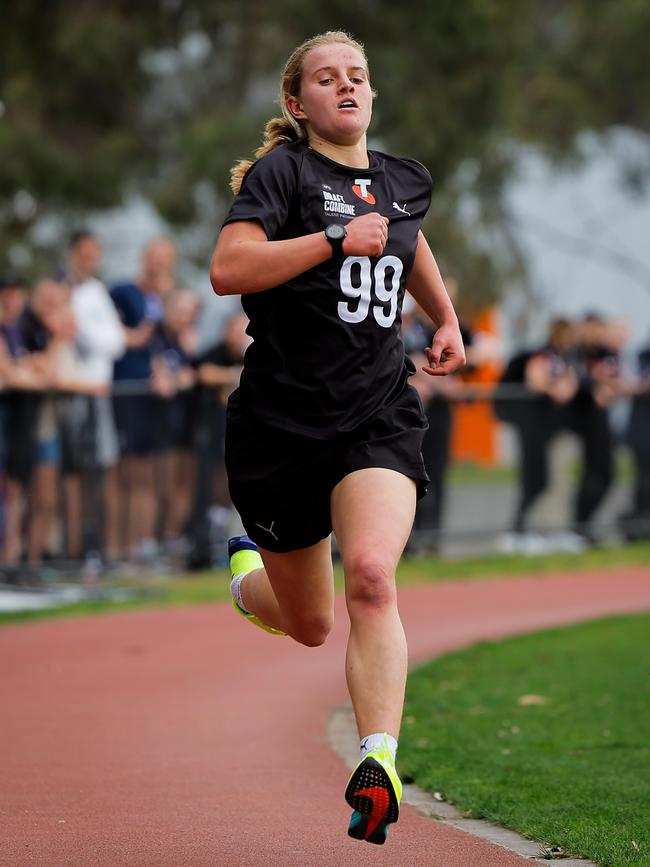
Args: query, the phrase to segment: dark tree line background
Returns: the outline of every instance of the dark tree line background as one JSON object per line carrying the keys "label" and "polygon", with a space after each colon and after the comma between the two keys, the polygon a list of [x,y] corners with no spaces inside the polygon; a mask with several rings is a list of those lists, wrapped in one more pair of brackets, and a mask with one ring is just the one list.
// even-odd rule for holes
{"label": "dark tree line background", "polygon": [[[27,270],[35,270],[53,253],[34,239],[31,229],[44,215],[64,215],[64,225],[73,225],[89,209],[116,206],[129,191],[140,191],[177,227],[201,219],[206,193],[222,212],[229,203],[228,170],[234,159],[249,155],[258,143],[263,124],[277,109],[274,103],[281,66],[292,48],[309,35],[328,29],[346,29],[365,43],[378,96],[371,133],[372,143],[392,152],[412,155],[427,165],[435,181],[435,198],[425,229],[442,264],[460,277],[470,303],[494,299],[508,280],[524,269],[504,206],[503,192],[516,165],[516,143],[533,143],[558,160],[580,159],[575,138],[584,130],[603,132],[617,124],[650,133],[650,89],[647,85],[647,53],[650,42],[650,4],[645,0],[417,0],[403,3],[369,0],[308,4],[301,0],[235,2],[231,0],[84,0],[83,4],[64,0],[19,0],[5,8],[0,36],[0,268],[11,264],[19,243]],[[650,177],[650,154],[644,165],[626,166],[620,181],[642,192]]]}

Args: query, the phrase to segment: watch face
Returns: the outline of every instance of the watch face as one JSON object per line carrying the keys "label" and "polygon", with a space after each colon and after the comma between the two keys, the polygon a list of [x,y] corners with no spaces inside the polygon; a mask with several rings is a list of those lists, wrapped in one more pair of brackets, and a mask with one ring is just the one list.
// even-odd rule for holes
{"label": "watch face", "polygon": [[346,231],[343,225],[337,224],[328,225],[325,231],[328,238],[332,240],[337,240],[342,239],[346,237]]}

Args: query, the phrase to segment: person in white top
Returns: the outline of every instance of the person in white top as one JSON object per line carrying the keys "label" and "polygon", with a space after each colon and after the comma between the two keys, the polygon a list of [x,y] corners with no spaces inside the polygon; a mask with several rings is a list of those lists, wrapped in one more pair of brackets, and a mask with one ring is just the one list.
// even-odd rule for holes
{"label": "person in white top", "polygon": [[114,361],[122,355],[126,348],[125,332],[114,305],[106,288],[96,276],[101,263],[102,249],[99,240],[86,230],[75,234],[71,240],[68,259],[68,279],[72,289],[71,301],[77,327],[77,336],[76,340],[85,379],[109,391],[112,382]]}
{"label": "person in white top", "polygon": [[[76,341],[80,378],[95,394],[79,395],[69,401],[67,417],[68,448],[64,447],[63,471],[65,476],[67,540],[67,554],[72,559],[78,559],[90,549],[97,550],[102,546],[96,514],[103,512],[103,471],[117,463],[119,449],[110,395],[114,361],[124,353],[126,346],[126,334],[106,287],[96,276],[100,268],[102,253],[101,243],[90,231],[80,230],[71,237],[67,259],[67,279],[72,289],[71,304],[76,326]],[[94,526],[82,527],[82,514],[93,514]],[[82,512],[82,499],[87,501]]]}

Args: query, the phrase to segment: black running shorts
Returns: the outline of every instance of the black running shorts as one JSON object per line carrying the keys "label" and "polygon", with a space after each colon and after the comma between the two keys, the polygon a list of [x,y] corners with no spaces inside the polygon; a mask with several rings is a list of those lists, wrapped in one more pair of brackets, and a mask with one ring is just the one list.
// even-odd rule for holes
{"label": "black running shorts", "polygon": [[151,394],[118,394],[113,397],[113,410],[119,445],[121,455],[142,457],[150,455],[158,451],[160,443],[160,400]]}
{"label": "black running shorts", "polygon": [[319,440],[275,427],[264,425],[229,404],[226,431],[225,458],[232,500],[251,539],[262,548],[279,553],[306,548],[325,538],[332,532],[330,498],[333,489],[346,475],[361,469],[376,467],[393,469],[415,480],[419,497],[424,495],[428,479],[421,454],[422,441],[427,424],[417,392],[408,386],[397,399],[356,430],[331,440]]}

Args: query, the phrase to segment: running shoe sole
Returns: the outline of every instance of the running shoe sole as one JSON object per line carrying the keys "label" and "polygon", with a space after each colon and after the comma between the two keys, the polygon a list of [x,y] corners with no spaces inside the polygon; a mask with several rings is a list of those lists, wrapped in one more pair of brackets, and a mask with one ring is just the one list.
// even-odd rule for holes
{"label": "running shoe sole", "polygon": [[369,831],[369,826],[372,818],[355,810],[352,814],[348,830],[348,835],[354,839],[363,840],[373,844],[382,845],[386,842],[390,826],[385,822],[381,821],[373,830]]}
{"label": "running shoe sole", "polygon": [[381,844],[385,841],[389,829],[380,826],[396,822],[399,816],[399,800],[389,775],[381,762],[371,756],[367,756],[353,771],[346,787],[345,798],[347,802],[362,818],[358,818],[353,814],[348,831],[349,836],[371,842]]}

